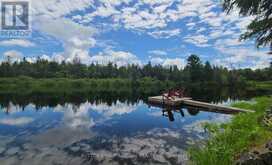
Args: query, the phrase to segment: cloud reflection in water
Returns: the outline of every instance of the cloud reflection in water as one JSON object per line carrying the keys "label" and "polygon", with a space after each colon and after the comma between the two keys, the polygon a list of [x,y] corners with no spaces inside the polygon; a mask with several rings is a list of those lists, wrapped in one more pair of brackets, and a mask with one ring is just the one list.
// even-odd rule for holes
{"label": "cloud reflection in water", "polygon": [[[59,105],[53,108],[44,107],[37,111],[30,105],[26,107],[24,112],[19,111],[10,104],[9,115],[5,113],[0,113],[0,129],[6,129],[7,124],[15,130],[8,136],[4,135],[0,135],[0,159],[1,165],[26,164],[30,165],[57,164],[139,164],[179,164],[188,162],[185,151],[189,140],[196,140],[201,138],[198,130],[192,129],[193,125],[205,120],[212,121],[218,119],[224,121],[230,116],[208,113],[201,113],[196,116],[190,116],[187,112],[185,118],[177,114],[177,120],[171,123],[166,119],[160,115],[161,111],[158,109],[149,110],[147,106],[142,102],[133,105],[118,101],[110,106],[106,104],[92,104],[88,102],[77,105],[69,104]],[[129,130],[133,130],[133,134],[118,134]],[[8,141],[5,139],[13,139]]]}

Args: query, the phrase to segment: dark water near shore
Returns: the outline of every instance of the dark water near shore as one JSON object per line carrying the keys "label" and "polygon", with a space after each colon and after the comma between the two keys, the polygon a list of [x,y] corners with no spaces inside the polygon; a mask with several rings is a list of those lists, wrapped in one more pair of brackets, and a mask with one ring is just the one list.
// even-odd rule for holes
{"label": "dark water near shore", "polygon": [[[231,115],[207,112],[193,109],[183,108],[177,111],[163,111],[162,109],[154,107],[150,107],[145,103],[146,98],[123,94],[119,96],[108,93],[96,95],[84,95],[76,94],[73,96],[54,96],[38,94],[34,94],[30,96],[17,96],[0,94],[0,165],[51,165],[109,164],[187,164],[186,148],[207,138],[207,134],[202,127],[202,123],[209,122],[226,122],[231,119]],[[219,95],[215,93],[215,99],[210,91],[208,94],[201,93],[191,94],[195,99],[227,105],[234,101],[243,100],[247,100],[252,96],[247,93],[247,98],[237,92],[235,96],[226,94]]]}

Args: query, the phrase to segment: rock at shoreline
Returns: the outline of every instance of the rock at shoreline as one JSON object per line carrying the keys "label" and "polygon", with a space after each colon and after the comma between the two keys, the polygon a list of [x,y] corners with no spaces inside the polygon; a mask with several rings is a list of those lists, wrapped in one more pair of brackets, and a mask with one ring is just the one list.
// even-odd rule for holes
{"label": "rock at shoreline", "polygon": [[251,151],[251,152],[246,153],[242,154],[238,160],[237,159],[236,165],[272,165],[272,141],[271,141],[266,144],[266,145],[259,149]]}
{"label": "rock at shoreline", "polygon": [[267,127],[271,129],[272,129],[272,107],[268,110],[267,110],[263,118],[263,124]]}

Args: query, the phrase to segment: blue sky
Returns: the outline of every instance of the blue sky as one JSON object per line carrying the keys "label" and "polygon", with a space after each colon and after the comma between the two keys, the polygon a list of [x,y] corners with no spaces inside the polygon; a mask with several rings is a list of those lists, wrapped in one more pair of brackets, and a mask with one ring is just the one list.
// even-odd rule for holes
{"label": "blue sky", "polygon": [[254,69],[268,66],[270,58],[267,54],[267,48],[256,49],[253,41],[248,41],[238,42],[239,35],[245,31],[246,27],[253,18],[251,17],[240,17],[236,11],[227,16],[222,10],[220,1],[216,0],[116,0],[45,0],[31,0],[31,8],[32,36],[28,38],[16,39],[0,39],[0,61],[4,61],[7,56],[13,57],[16,60],[21,60],[24,56],[30,61],[35,61],[38,56],[45,59],[59,61],[64,60],[68,62],[72,61],[75,57],[80,58],[82,63],[89,64],[94,62],[104,64],[111,62],[121,66],[133,63],[141,65],[145,64],[150,61],[154,64],[160,64],[164,66],[177,65],[181,68],[186,64],[186,58],[191,54],[198,54],[203,61],[209,60],[213,65],[222,65],[231,68],[242,68],[249,67]]}

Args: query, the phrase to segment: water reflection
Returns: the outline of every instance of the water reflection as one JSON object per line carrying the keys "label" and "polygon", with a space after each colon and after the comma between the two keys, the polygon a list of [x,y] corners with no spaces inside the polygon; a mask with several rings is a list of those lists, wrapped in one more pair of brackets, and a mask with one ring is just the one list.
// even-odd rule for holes
{"label": "water reflection", "polygon": [[[166,108],[168,109],[163,109],[162,112],[163,112],[163,116],[168,117],[170,122],[173,122],[175,120],[174,117],[172,110],[173,109]],[[165,114],[166,113],[168,114]]]}
{"label": "water reflection", "polygon": [[0,115],[0,159],[1,165],[26,164],[30,165],[55,164],[83,164],[177,164],[186,164],[187,158],[185,151],[189,145],[207,137],[206,133],[201,126],[204,122],[224,122],[229,120],[231,116],[229,115],[206,112],[185,108],[175,110],[152,107],[149,108],[144,101],[138,100],[133,102],[129,101],[116,100],[110,104],[101,100],[91,101],[87,101],[80,103],[66,103],[37,105],[33,102],[20,104],[16,103],[10,100],[2,105]]}
{"label": "water reflection", "polygon": [[[117,101],[124,103],[135,104],[142,100],[146,103],[148,97],[151,96],[159,95],[161,91],[152,93],[141,93],[135,89],[130,91],[110,92],[96,92],[76,93],[78,92],[72,93],[30,93],[26,94],[22,93],[0,93],[0,106],[4,107],[8,107],[11,101],[14,105],[18,105],[23,109],[31,103],[34,104],[37,110],[44,107],[55,107],[58,105],[65,105],[66,103],[70,103],[75,105],[79,105],[83,103],[87,102],[98,105],[102,103],[110,106],[116,104]],[[186,87],[186,94],[196,100],[207,102],[219,103],[223,103],[229,100],[246,100],[256,96],[270,95],[272,91],[270,90],[256,90],[251,88],[247,89],[243,87],[236,88],[236,87],[225,88],[213,86],[209,86],[205,85],[205,86]]]}
{"label": "water reflection", "polygon": [[[52,94],[33,93],[28,95],[20,94],[0,94],[0,159],[1,165],[13,165],[24,164],[31,165],[56,164],[60,165],[77,164],[77,165],[94,164],[186,164],[188,159],[185,151],[189,146],[207,138],[207,134],[203,128],[203,124],[207,122],[227,122],[232,115],[207,112],[191,107],[180,107],[175,109],[150,107],[146,104],[146,97],[157,94],[141,94],[135,91],[130,92],[110,93],[111,92],[96,93]],[[253,96],[266,93],[253,91],[228,89],[209,89],[200,87],[199,89],[195,88],[188,90],[189,95],[195,99],[214,103],[229,104],[234,100],[247,99]]]}
{"label": "water reflection", "polygon": [[[174,116],[174,112],[176,112],[180,113],[181,117],[185,117],[184,108],[181,108],[173,110],[171,107],[169,107],[162,110],[162,116],[164,116],[168,118],[170,122],[174,122],[175,120]],[[186,109],[189,115],[190,114],[192,116],[196,116],[199,112],[200,114],[200,110],[196,108],[191,107],[187,107]],[[206,111],[204,108],[203,111]]]}

